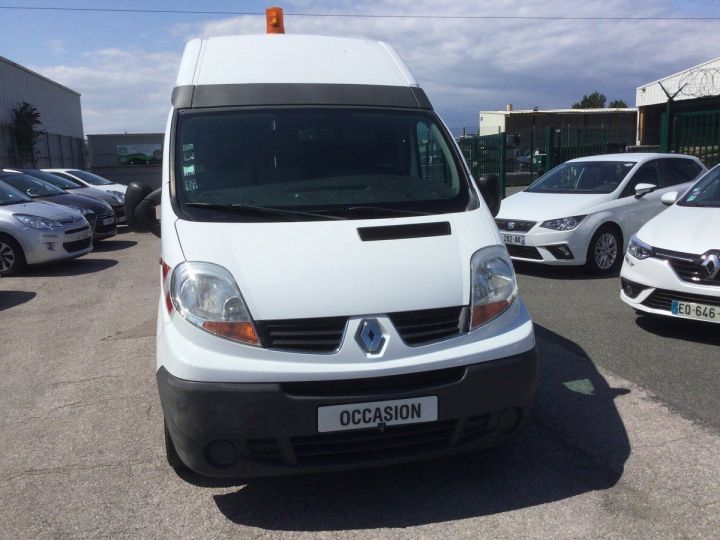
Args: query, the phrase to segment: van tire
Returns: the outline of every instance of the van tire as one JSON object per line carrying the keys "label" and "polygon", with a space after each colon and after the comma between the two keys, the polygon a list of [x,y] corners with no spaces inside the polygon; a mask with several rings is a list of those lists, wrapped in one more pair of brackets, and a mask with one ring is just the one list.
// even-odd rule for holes
{"label": "van tire", "polygon": [[623,256],[622,249],[623,245],[622,236],[617,226],[610,224],[604,224],[595,233],[590,241],[587,253],[586,268],[591,274],[600,275],[604,275],[611,274],[617,271],[622,261]]}
{"label": "van tire", "polygon": [[168,463],[172,468],[177,470],[186,469],[187,467],[182,460],[178,454],[175,447],[169,432],[166,422],[164,422],[164,434],[166,457]]}
{"label": "van tire", "polygon": [[16,275],[24,269],[27,265],[25,256],[21,247],[17,241],[9,235],[0,233],[0,275],[5,276],[9,276]]}

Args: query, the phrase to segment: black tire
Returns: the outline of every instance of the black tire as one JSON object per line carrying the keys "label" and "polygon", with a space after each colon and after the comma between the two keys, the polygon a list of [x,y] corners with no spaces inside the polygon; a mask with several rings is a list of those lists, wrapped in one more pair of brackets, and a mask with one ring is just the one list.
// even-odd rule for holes
{"label": "black tire", "polygon": [[623,244],[620,232],[614,227],[610,225],[602,225],[593,236],[589,244],[587,254],[586,267],[589,272],[593,274],[602,275],[611,274],[617,271],[622,261],[622,250]]}
{"label": "black tire", "polygon": [[24,269],[27,265],[24,253],[18,242],[13,238],[5,234],[0,234],[0,275],[5,276],[9,276],[16,275]]}
{"label": "black tire", "polygon": [[187,468],[178,454],[176,450],[168,429],[166,424],[164,421],[164,435],[166,455],[167,461],[170,466],[174,469],[183,469]]}

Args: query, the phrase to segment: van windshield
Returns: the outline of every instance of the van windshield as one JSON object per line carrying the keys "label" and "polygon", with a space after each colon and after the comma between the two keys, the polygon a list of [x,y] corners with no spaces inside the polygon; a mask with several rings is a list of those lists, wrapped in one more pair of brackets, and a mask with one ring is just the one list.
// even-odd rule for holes
{"label": "van windshield", "polygon": [[445,130],[432,113],[412,111],[325,108],[321,109],[276,109],[248,111],[179,111],[175,149],[175,190],[184,213],[191,219],[241,221],[395,217],[399,215],[459,212],[467,209],[471,195]]}

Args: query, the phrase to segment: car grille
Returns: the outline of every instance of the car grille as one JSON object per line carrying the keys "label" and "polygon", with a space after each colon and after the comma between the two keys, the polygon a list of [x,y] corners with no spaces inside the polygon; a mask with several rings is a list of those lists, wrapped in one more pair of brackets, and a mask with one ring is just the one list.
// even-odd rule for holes
{"label": "car grille", "polygon": [[[495,219],[496,223],[499,229],[504,231],[519,232],[527,232],[538,222],[532,221],[509,220],[507,219]],[[511,226],[508,224],[514,224]]]}
{"label": "car grille", "polygon": [[119,205],[121,206],[114,206],[113,209],[116,216],[117,217],[124,217],[125,215],[125,209],[124,205]]}
{"label": "car grille", "polygon": [[272,438],[259,438],[246,440],[250,459],[288,464],[319,465],[358,463],[422,454],[471,443],[479,440],[490,432],[491,414],[466,418],[418,424],[330,433],[322,433],[306,436],[291,437],[289,448],[282,448],[279,440]]}
{"label": "car grille", "polygon": [[[331,317],[323,318],[256,321],[256,325],[262,345],[270,349],[288,350],[302,352],[331,352],[339,350],[349,317]],[[409,345],[417,346],[458,334],[466,330],[468,316],[462,307],[444,308],[393,313],[388,315],[404,342]]]}
{"label": "car grille", "polygon": [[703,260],[701,255],[692,254],[655,249],[654,253],[657,258],[667,261],[681,280],[696,284],[720,286],[720,273],[717,274],[714,279],[710,279],[706,270],[702,265]]}
{"label": "car grille", "polygon": [[510,256],[512,257],[528,259],[541,260],[543,259],[541,254],[535,247],[531,246],[520,246],[508,244],[506,247]]}
{"label": "car grille", "polygon": [[464,320],[467,316],[461,318],[462,306],[436,309],[392,313],[388,316],[405,343],[409,345],[420,345],[459,334],[466,330]]}
{"label": "car grille", "polygon": [[84,239],[75,241],[67,242],[63,243],[63,247],[67,252],[71,253],[82,250],[90,246],[92,239],[93,238],[89,237]]}
{"label": "car grille", "polygon": [[671,311],[672,303],[673,300],[688,302],[700,303],[720,307],[720,297],[714,297],[702,295],[692,294],[660,289],[656,289],[641,303],[645,306],[654,309],[666,311]]}

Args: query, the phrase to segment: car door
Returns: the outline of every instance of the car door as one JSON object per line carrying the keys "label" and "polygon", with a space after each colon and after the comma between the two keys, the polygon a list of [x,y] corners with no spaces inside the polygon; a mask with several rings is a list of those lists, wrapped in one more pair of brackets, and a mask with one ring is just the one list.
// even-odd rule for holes
{"label": "car door", "polygon": [[634,171],[615,202],[610,205],[616,222],[622,227],[625,245],[631,236],[645,223],[660,211],[657,205],[661,205],[660,198],[656,194],[658,190],[646,194],[641,197],[636,197],[635,190],[637,185],[643,183],[659,186],[658,160],[654,159],[644,163]]}

